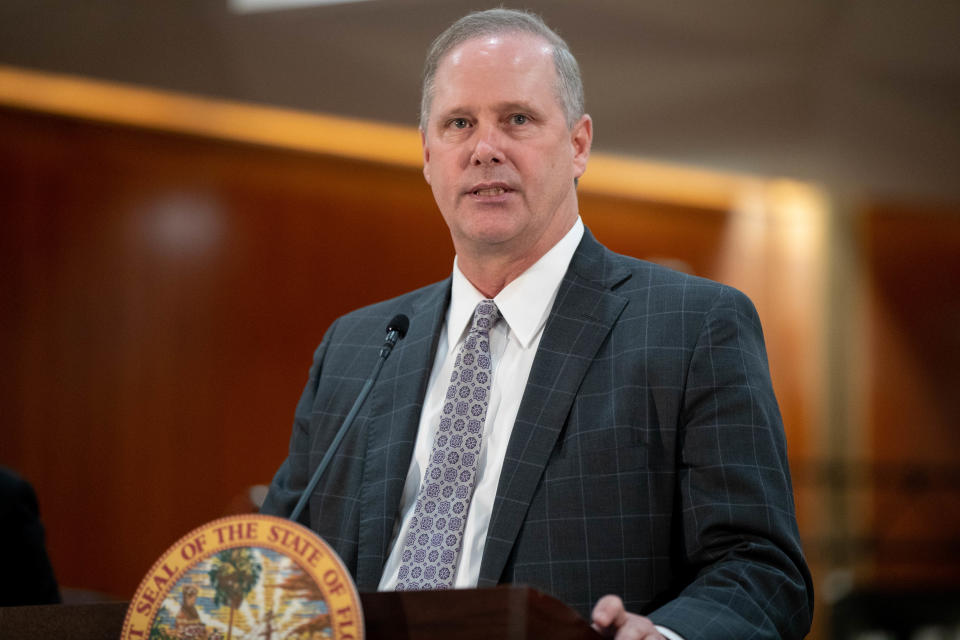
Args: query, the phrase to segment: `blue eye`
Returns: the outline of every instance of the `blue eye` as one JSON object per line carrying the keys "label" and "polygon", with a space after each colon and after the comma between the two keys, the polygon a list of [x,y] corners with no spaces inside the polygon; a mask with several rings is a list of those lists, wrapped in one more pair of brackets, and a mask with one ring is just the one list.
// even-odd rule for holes
{"label": "blue eye", "polygon": [[469,125],[468,121],[464,118],[456,118],[450,121],[450,125],[458,129],[463,129],[468,127]]}
{"label": "blue eye", "polygon": [[523,114],[514,114],[511,118],[512,124],[520,125],[524,124],[528,121],[528,117]]}

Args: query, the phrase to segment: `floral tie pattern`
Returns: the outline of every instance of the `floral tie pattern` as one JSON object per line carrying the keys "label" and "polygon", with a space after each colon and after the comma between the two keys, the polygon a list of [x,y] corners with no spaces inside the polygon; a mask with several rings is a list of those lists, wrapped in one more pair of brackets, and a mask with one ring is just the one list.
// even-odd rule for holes
{"label": "floral tie pattern", "polygon": [[457,355],[444,402],[431,456],[422,481],[407,534],[404,540],[396,590],[448,589],[452,587],[462,544],[467,513],[475,485],[483,430],[491,388],[491,368],[489,332],[501,314],[492,300],[486,299],[477,304],[469,332]]}

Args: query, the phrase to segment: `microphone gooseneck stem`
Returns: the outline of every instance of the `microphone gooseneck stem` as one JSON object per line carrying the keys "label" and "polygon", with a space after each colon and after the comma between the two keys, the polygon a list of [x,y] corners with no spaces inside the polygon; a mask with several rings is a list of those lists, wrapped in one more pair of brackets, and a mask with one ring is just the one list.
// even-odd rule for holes
{"label": "microphone gooseneck stem", "polygon": [[366,381],[342,425],[335,435],[309,482],[301,494],[298,502],[289,516],[290,520],[296,522],[308,502],[310,496],[329,465],[341,442],[350,428],[364,401],[371,390],[387,358],[398,340],[404,336],[405,328],[401,331],[391,329],[384,344],[380,350],[378,359],[371,374]]}

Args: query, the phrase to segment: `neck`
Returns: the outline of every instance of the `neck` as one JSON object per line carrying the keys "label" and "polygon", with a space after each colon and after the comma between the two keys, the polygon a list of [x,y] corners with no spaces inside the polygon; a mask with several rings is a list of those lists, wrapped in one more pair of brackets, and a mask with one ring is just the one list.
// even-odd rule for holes
{"label": "neck", "polygon": [[492,299],[509,284],[537,262],[558,243],[575,224],[576,216],[569,223],[556,233],[544,236],[537,244],[520,252],[504,252],[488,247],[483,250],[466,250],[462,247],[457,249],[457,263],[461,272],[476,289],[487,298]]}
{"label": "neck", "polygon": [[536,262],[536,259],[531,261],[507,262],[496,261],[488,259],[475,262],[458,255],[458,265],[462,273],[473,286],[487,298],[491,299],[496,297],[507,285],[521,275]]}

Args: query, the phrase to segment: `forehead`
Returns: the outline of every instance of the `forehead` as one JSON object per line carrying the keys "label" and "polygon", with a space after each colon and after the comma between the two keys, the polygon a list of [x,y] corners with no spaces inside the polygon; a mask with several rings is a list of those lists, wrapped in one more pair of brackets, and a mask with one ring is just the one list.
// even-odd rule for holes
{"label": "forehead", "polygon": [[[482,36],[468,40],[455,47],[442,58],[435,76],[434,101],[470,96],[499,97],[513,99],[524,98],[536,98],[546,90],[552,97],[556,83],[556,73],[553,55],[553,46],[541,37],[524,33],[507,33]],[[503,96],[508,93],[521,95]]]}

